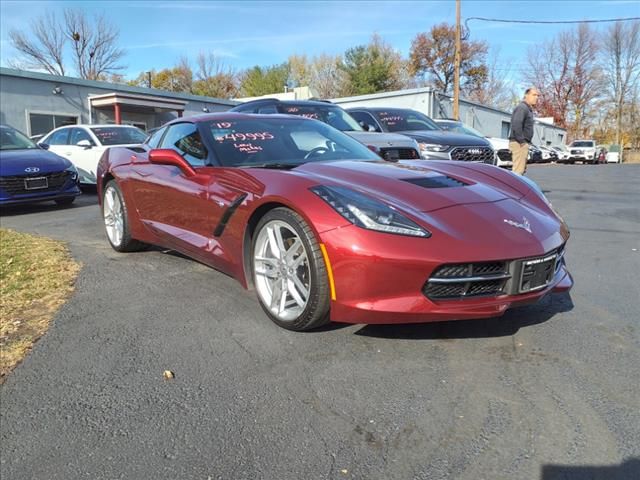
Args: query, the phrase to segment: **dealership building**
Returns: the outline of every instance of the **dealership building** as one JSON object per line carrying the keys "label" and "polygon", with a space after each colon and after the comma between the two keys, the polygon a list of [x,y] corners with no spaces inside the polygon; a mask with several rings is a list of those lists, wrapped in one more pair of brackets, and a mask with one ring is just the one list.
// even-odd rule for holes
{"label": "dealership building", "polygon": [[[432,118],[439,119],[453,118],[453,97],[443,94],[430,87],[419,88],[332,99],[331,101],[345,108],[362,107],[407,108],[419,111]],[[459,106],[459,117],[462,122],[474,128],[489,137],[508,138],[511,126],[511,113],[469,101],[464,99],[460,99]],[[551,119],[536,119],[534,127],[534,136],[531,142],[537,145],[543,145],[560,146],[566,143],[566,130],[554,125]]]}
{"label": "dealership building", "polygon": [[[42,135],[59,126],[71,124],[124,124],[135,125],[146,131],[158,127],[174,118],[210,112],[225,111],[242,102],[146,88],[4,68],[0,68],[0,123],[14,127],[30,136]],[[332,99],[333,102],[345,108],[356,107],[365,107],[409,108],[417,110],[433,118],[453,118],[453,98],[430,87],[419,88]],[[511,113],[460,99],[460,119],[466,124],[475,128],[487,136],[507,138],[511,127],[510,122]],[[539,145],[563,145],[566,141],[566,131],[543,119],[539,119],[535,122],[533,143]],[[313,95],[312,89],[301,87],[285,93],[266,95],[284,100],[306,100]]]}
{"label": "dealership building", "polygon": [[119,84],[3,68],[0,68],[0,123],[9,125],[31,136],[42,135],[59,126],[71,124],[123,124],[134,125],[146,131],[159,126],[177,117],[227,110],[239,103],[235,101]]}

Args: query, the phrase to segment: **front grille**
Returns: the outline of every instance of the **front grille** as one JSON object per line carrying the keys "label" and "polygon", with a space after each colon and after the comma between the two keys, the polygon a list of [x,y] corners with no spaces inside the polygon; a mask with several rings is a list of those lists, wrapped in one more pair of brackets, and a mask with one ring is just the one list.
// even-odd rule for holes
{"label": "front grille", "polygon": [[448,264],[438,267],[424,285],[422,290],[424,295],[431,300],[442,300],[461,299],[471,297],[505,295],[515,295],[543,289],[550,284],[556,274],[565,263],[564,258],[564,244],[562,246],[540,257],[502,261],[453,264]]}
{"label": "front grille", "polygon": [[457,161],[469,161],[478,162],[493,163],[494,151],[489,147],[456,147],[451,151],[450,158]]}
{"label": "front grille", "polygon": [[502,161],[512,161],[512,154],[510,150],[506,149],[501,149],[497,151],[498,158]]}
{"label": "front grille", "polygon": [[379,155],[386,160],[394,161],[392,160],[405,160],[416,159],[420,158],[418,153],[415,149],[411,148],[397,148],[394,147],[390,148],[381,148]]}
{"label": "front grille", "polygon": [[481,262],[479,263],[453,264],[440,266],[423,287],[423,292],[429,299],[447,299],[502,294],[504,287],[511,276],[508,271],[506,262]]}
{"label": "front grille", "polygon": [[[45,192],[53,192],[61,189],[65,183],[71,176],[71,172],[64,171],[50,174],[37,174],[13,176],[8,176],[0,177],[0,189],[1,189],[11,196],[25,194],[33,194]],[[47,177],[48,187],[32,190],[25,189],[25,179],[32,178],[41,178],[43,177]]]}

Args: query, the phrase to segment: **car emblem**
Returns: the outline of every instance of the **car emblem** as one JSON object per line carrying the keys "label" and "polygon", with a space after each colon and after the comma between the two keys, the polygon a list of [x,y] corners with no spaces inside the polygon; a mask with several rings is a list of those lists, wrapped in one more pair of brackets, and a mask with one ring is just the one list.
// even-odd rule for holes
{"label": "car emblem", "polygon": [[523,216],[523,223],[519,223],[513,220],[505,219],[504,218],[504,222],[512,226],[526,230],[528,233],[532,233],[531,227],[529,222],[527,218]]}
{"label": "car emblem", "polygon": [[469,153],[474,154],[480,154],[483,152],[479,149],[469,149]]}
{"label": "car emblem", "polygon": [[26,167],[24,171],[28,173],[35,173],[40,171],[41,170],[37,167]]}

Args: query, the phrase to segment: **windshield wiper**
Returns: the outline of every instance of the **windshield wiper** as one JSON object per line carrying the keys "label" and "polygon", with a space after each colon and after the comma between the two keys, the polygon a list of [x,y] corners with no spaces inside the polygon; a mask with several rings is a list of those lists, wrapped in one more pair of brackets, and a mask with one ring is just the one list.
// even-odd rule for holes
{"label": "windshield wiper", "polygon": [[263,163],[261,164],[256,164],[242,165],[237,168],[255,168],[276,169],[281,169],[283,170],[292,169],[303,164],[279,163]]}

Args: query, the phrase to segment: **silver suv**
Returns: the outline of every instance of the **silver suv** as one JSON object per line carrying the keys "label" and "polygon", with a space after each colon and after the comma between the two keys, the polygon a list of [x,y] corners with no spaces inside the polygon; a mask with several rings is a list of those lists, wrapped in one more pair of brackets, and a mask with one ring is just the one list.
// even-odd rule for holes
{"label": "silver suv", "polygon": [[596,142],[593,140],[575,140],[569,145],[570,155],[569,163],[573,163],[577,160],[579,160],[583,163],[589,163],[593,164],[597,163],[597,155]]}

